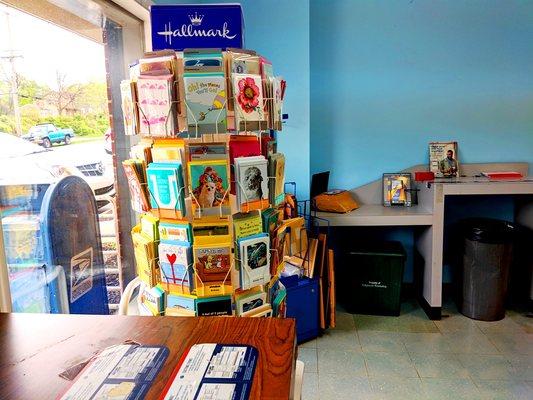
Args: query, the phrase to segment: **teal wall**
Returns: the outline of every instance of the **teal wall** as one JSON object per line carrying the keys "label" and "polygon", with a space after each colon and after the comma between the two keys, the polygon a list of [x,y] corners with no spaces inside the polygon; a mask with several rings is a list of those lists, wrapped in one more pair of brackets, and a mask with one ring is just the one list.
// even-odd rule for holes
{"label": "teal wall", "polygon": [[379,178],[381,174],[428,162],[428,141],[453,139],[459,141],[459,157],[462,162],[497,162],[526,161],[533,169],[533,2],[506,0],[400,0],[390,1],[368,0],[310,0],[311,82],[311,173],[331,169],[330,188],[352,188]]}
{"label": "teal wall", "polygon": [[155,4],[230,3],[241,2],[245,20],[245,42],[246,48],[253,49],[270,60],[273,64],[275,74],[283,76],[287,82],[286,98],[284,104],[284,113],[289,113],[289,118],[278,136],[279,151],[283,152],[286,156],[286,180],[297,182],[298,199],[307,199],[309,190],[310,148],[310,89],[309,66],[309,0],[267,0],[225,1],[221,0],[207,1],[196,1],[156,0]]}

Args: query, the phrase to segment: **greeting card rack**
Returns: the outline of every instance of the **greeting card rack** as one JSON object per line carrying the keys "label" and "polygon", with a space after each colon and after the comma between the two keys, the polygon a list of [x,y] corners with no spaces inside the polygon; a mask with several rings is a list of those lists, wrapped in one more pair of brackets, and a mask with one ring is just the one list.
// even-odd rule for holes
{"label": "greeting card rack", "polygon": [[[139,135],[142,139],[132,150],[132,159],[127,161],[136,167],[126,171],[134,210],[144,211],[131,234],[136,234],[135,253],[139,277],[146,282],[141,294],[141,305],[152,315],[229,315],[224,305],[231,299],[233,315],[284,317],[286,291],[279,279],[286,262],[296,265],[297,274],[305,274],[310,262],[309,241],[305,218],[293,215],[284,215],[284,172],[285,158],[276,149],[276,132],[282,129],[282,108],[286,84],[282,78],[273,75],[271,62],[248,50],[226,52],[218,51],[205,55],[203,50],[179,52],[167,51],[151,53],[130,68],[130,79],[121,84],[125,133]],[[192,57],[204,60],[192,70],[184,64]],[[201,153],[196,152],[199,143],[202,147]],[[258,295],[266,300],[257,302]]]}

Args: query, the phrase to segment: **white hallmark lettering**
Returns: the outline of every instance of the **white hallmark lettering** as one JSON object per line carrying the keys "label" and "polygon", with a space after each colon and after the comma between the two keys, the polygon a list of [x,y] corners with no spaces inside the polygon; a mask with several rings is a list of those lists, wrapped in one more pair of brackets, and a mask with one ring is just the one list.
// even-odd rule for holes
{"label": "white hallmark lettering", "polygon": [[191,20],[191,24],[183,24],[180,28],[173,30],[170,22],[164,24],[164,30],[157,32],[157,34],[165,37],[165,41],[170,45],[172,44],[172,37],[178,37],[182,38],[191,37],[218,37],[230,40],[234,39],[238,35],[236,34],[231,35],[230,29],[228,27],[228,23],[224,22],[221,29],[201,29],[195,28],[201,25],[204,16],[196,14],[194,15],[189,15],[189,19]]}

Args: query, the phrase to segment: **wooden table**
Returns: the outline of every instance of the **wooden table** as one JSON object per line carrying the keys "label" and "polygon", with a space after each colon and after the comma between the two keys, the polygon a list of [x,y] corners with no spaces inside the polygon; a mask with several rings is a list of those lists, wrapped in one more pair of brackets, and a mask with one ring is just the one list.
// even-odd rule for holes
{"label": "wooden table", "polygon": [[219,317],[158,317],[27,314],[0,314],[0,399],[42,400],[53,399],[71,383],[57,376],[64,370],[90,357],[96,352],[129,339],[142,344],[164,345],[169,348],[170,354],[148,393],[147,399],[157,399],[182,354],[192,345],[198,343],[214,343],[245,344],[255,346],[260,353],[251,391],[251,399],[289,399],[292,390],[294,367],[296,358],[295,323],[293,319]]}

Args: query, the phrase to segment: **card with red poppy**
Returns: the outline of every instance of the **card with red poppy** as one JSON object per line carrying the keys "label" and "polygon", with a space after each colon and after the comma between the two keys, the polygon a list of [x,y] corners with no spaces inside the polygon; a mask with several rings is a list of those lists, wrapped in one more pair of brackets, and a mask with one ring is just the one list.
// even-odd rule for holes
{"label": "card with red poppy", "polygon": [[227,215],[230,213],[229,202],[229,185],[228,160],[203,160],[201,161],[190,161],[188,164],[188,175],[190,188],[194,197],[192,204],[194,212],[200,208],[202,216],[217,215],[222,211],[222,215]]}
{"label": "card with red poppy", "polygon": [[233,87],[235,111],[235,129],[238,131],[245,131],[263,129],[267,128],[267,122],[264,111],[264,104],[262,83],[260,75],[248,74],[233,74]]}

